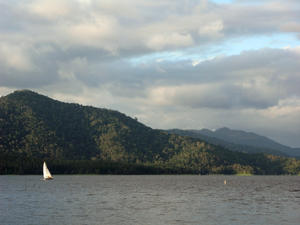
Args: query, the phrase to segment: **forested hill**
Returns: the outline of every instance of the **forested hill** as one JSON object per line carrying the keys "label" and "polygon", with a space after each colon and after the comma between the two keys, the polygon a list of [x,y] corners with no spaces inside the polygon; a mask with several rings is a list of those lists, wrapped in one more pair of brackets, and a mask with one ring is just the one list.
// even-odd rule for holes
{"label": "forested hill", "polygon": [[259,149],[265,149],[282,152],[283,154],[287,154],[287,155],[296,157],[296,156],[300,157],[300,151],[297,151],[297,149],[286,146],[279,143],[267,137],[256,134],[252,132],[247,132],[240,130],[235,130],[224,127],[213,131],[211,131],[207,129],[197,130],[192,130],[192,132],[204,135],[215,138],[231,143],[238,145],[253,147]]}
{"label": "forested hill", "polygon": [[198,139],[171,134],[166,132],[152,129],[119,112],[111,110],[60,102],[28,90],[22,90],[0,98],[0,174],[15,173],[40,173],[41,162],[46,159],[54,173],[196,173],[204,174],[219,173],[228,173],[283,174],[287,173],[295,174],[300,172],[300,163],[295,159],[271,156],[260,154],[248,154],[230,151],[207,143]]}
{"label": "forested hill", "polygon": [[282,145],[266,137],[262,136],[256,134],[243,131],[236,130],[232,130],[228,128],[222,128],[215,131],[211,131],[207,129],[197,130],[187,130],[175,129],[167,130],[168,133],[191,137],[200,139],[205,141],[211,144],[221,146],[225,148],[229,149],[233,151],[237,151],[249,153],[263,153],[275,155],[280,156],[285,156],[296,157],[300,158],[300,150],[294,149],[290,147]]}

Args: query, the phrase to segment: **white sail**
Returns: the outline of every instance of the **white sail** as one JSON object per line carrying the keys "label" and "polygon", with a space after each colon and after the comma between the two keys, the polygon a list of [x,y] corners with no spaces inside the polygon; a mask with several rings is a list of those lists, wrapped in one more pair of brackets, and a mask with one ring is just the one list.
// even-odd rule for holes
{"label": "white sail", "polygon": [[53,178],[50,172],[47,167],[46,163],[44,161],[43,168],[43,174],[44,180],[50,179],[54,179]]}

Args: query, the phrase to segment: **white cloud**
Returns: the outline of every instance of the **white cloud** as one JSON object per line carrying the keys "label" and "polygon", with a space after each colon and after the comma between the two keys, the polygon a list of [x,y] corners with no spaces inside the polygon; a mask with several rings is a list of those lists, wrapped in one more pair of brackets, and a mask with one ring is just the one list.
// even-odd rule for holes
{"label": "white cloud", "polygon": [[64,18],[70,14],[72,13],[72,6],[70,1],[60,0],[45,0],[41,1],[32,1],[29,3],[20,3],[23,7],[27,8],[27,10],[31,13],[43,18],[50,20],[55,20],[59,19]]}
{"label": "white cloud", "polygon": [[14,91],[16,90],[13,88],[1,87],[0,85],[0,97],[5,96],[13,92]]}
{"label": "white cloud", "polygon": [[167,86],[155,87],[149,91],[149,101],[156,105],[168,106],[169,105],[178,105],[191,108],[209,108],[214,109],[219,108],[223,109],[236,108],[267,108],[277,104],[279,97],[275,89],[268,87],[268,85],[259,87],[253,86],[245,86],[233,85],[229,83],[217,83],[205,84],[201,84],[193,85],[189,84],[178,86]]}
{"label": "white cloud", "polygon": [[280,31],[287,32],[299,32],[298,19],[299,11],[297,7],[291,7],[295,1],[282,3],[273,1],[285,7],[276,7],[272,4],[263,3],[259,5],[228,4],[224,5],[217,5],[206,0],[190,1],[166,1],[160,2],[138,1],[134,0],[121,2],[113,0],[109,1],[76,1],[66,0],[60,1],[56,0],[52,1],[47,0],[43,1],[32,0],[27,2],[20,1],[14,5],[6,3],[5,13],[9,18],[10,24],[5,23],[8,30],[12,26],[15,32],[9,34],[15,37],[19,34],[21,39],[28,38],[35,44],[40,45],[51,43],[57,44],[64,50],[67,46],[72,49],[91,47],[108,51],[117,57],[125,57],[129,54],[144,53],[161,50],[171,50],[177,47],[184,48],[194,46],[209,46],[216,41],[220,41],[245,35],[270,34]]}
{"label": "white cloud", "polygon": [[296,119],[299,117],[300,113],[300,96],[296,97],[292,97],[285,99],[280,100],[278,104],[265,110],[262,112],[264,116],[269,117],[273,119],[287,118],[293,116],[295,120]]}
{"label": "white cloud", "polygon": [[224,27],[223,22],[224,21],[218,20],[216,21],[212,21],[208,23],[203,25],[203,26],[199,28],[198,33],[201,37],[203,35],[205,36],[214,37],[223,36],[222,32]]}
{"label": "white cloud", "polygon": [[25,49],[27,48],[21,46],[8,44],[6,43],[1,43],[0,46],[0,62],[3,66],[7,66],[9,68],[14,69],[19,71],[23,71],[27,72],[32,70],[34,66],[30,60],[30,56],[28,55],[26,51],[29,51]]}
{"label": "white cloud", "polygon": [[162,50],[166,48],[184,47],[191,46],[193,43],[194,42],[190,34],[182,34],[176,33],[172,33],[170,34],[159,34],[152,36],[148,42],[147,41],[147,46],[152,49],[157,50]]}
{"label": "white cloud", "polygon": [[[235,128],[253,128],[268,133],[277,129],[284,130],[294,135],[300,132],[296,121],[299,114],[300,52],[298,47],[288,41],[285,46],[292,46],[284,49],[258,49],[253,41],[248,45],[253,45],[253,50],[229,56],[218,50],[224,41],[235,47],[235,40],[247,37],[271,37],[275,41],[278,34],[299,35],[300,13],[299,1],[294,0],[286,1],[271,0],[265,1],[246,1],[233,1],[227,4],[218,4],[205,0],[188,1],[170,0],[159,1],[137,0],[106,0],[102,1],[86,0],[44,0],[31,0],[29,1],[1,1],[0,6],[0,94],[15,89],[31,88],[62,100],[117,109],[131,115],[137,115],[142,121],[154,127],[168,128],[172,127],[193,128],[228,126]],[[133,57],[143,59],[133,67],[130,61]],[[223,57],[214,57],[221,53]],[[300,143],[293,137],[294,143]],[[194,55],[191,59],[188,54]]]}
{"label": "white cloud", "polygon": [[65,36],[66,34],[65,42],[66,46],[69,43],[73,45],[86,46],[96,47],[108,50],[114,52],[118,43],[112,43],[117,34],[115,33],[120,29],[118,23],[115,18],[109,16],[97,15],[91,15],[92,18],[89,19],[80,23],[73,24],[65,27]]}

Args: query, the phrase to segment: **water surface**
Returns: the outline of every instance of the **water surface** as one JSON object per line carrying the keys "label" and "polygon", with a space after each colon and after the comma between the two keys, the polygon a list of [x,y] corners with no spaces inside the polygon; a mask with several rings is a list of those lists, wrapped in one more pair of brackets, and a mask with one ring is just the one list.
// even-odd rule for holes
{"label": "water surface", "polygon": [[[205,176],[169,175],[141,176],[63,175],[57,175],[53,181],[42,181],[40,176],[0,176],[0,224],[6,224],[10,225],[19,224],[108,224],[112,225],[116,224],[133,225],[141,224],[145,225],[176,224],[217,224],[271,224],[276,225],[300,223],[300,176],[252,176],[248,177],[228,176]],[[223,185],[226,178],[227,184]]]}

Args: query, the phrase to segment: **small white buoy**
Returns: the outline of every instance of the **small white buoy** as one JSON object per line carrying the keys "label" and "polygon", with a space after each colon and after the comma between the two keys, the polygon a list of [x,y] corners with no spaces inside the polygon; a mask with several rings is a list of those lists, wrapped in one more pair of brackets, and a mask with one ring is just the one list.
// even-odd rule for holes
{"label": "small white buoy", "polygon": [[224,181],[224,185],[228,184],[227,183],[226,178]]}

